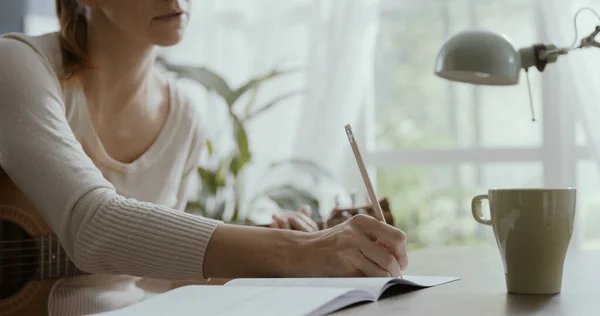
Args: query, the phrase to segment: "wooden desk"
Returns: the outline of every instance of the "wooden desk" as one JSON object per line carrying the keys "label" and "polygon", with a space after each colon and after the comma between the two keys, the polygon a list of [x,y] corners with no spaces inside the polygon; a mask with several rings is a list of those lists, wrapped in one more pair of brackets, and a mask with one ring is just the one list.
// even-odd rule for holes
{"label": "wooden desk", "polygon": [[359,305],[334,313],[341,316],[358,315],[431,315],[435,316],[456,315],[484,315],[488,316],[507,315],[600,315],[600,251],[584,251],[578,252],[571,249],[567,255],[563,276],[562,293],[555,295],[515,295],[506,293],[502,262],[496,247],[478,248],[453,247],[449,248],[419,250],[409,254],[409,267],[406,274],[423,275],[458,276],[461,280],[435,287],[416,291],[386,298],[378,302]]}

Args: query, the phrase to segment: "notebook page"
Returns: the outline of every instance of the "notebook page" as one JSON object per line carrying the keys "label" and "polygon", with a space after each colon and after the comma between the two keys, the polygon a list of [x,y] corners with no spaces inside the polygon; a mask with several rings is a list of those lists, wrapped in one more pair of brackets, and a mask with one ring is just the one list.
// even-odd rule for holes
{"label": "notebook page", "polygon": [[378,297],[386,290],[390,287],[398,284],[402,284],[414,286],[421,288],[431,287],[451,282],[460,279],[456,277],[450,277],[428,276],[405,276],[402,278],[393,278],[382,288]]}
{"label": "notebook page", "polygon": [[365,300],[360,298],[360,293],[353,293],[345,289],[338,288],[278,287],[253,287],[249,286],[237,287],[191,285],[175,289],[166,293],[157,295],[147,300],[122,309],[110,312],[98,314],[104,316],[159,316],[170,315],[187,316],[210,315],[239,316],[256,315],[273,316],[288,315],[292,316],[321,315],[329,313],[353,303]]}
{"label": "notebook page", "polygon": [[279,287],[294,286],[298,287],[339,288],[357,289],[367,292],[372,296],[374,300],[377,300],[383,292],[392,285],[399,284],[404,284],[424,288],[439,285],[459,279],[452,277],[422,276],[404,276],[401,278],[259,278],[235,279],[226,283],[226,286],[274,286]]}
{"label": "notebook page", "polygon": [[370,294],[373,300],[375,300],[379,297],[379,293],[392,278],[244,278],[231,280],[224,285],[227,286],[263,286],[286,287],[290,286],[299,287],[322,288],[336,288],[355,289],[364,291]]}

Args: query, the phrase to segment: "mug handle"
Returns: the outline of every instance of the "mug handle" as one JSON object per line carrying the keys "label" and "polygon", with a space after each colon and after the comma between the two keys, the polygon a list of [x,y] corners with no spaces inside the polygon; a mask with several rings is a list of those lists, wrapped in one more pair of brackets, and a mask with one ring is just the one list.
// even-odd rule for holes
{"label": "mug handle", "polygon": [[485,199],[489,199],[488,195],[478,195],[473,198],[471,203],[472,213],[473,216],[476,221],[482,224],[488,225],[492,225],[491,217],[490,219],[485,219],[482,214],[481,207],[481,201]]}

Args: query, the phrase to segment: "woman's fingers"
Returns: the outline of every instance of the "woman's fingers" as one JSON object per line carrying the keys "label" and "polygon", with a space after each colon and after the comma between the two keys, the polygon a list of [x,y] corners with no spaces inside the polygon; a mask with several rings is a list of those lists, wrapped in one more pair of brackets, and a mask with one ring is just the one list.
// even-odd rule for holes
{"label": "woman's fingers", "polygon": [[371,261],[376,264],[382,269],[389,273],[390,275],[395,277],[400,276],[402,271],[400,263],[396,257],[391,253],[369,238],[365,235],[358,234],[357,239],[357,245],[362,253],[366,259]]}
{"label": "woman's fingers", "polygon": [[355,216],[350,220],[350,224],[362,232],[374,241],[380,240],[385,245],[389,252],[395,256],[401,264],[404,263],[404,268],[406,268],[407,261],[406,246],[405,242],[406,238],[404,232],[390,225],[384,223],[371,216],[361,214]]}
{"label": "woman's fingers", "polygon": [[379,239],[375,241],[378,245],[395,256],[397,260],[400,265],[401,270],[405,270],[407,268],[408,262],[408,257],[406,251],[406,242],[403,243],[400,247],[399,251],[394,251],[393,247]]}
{"label": "woman's fingers", "polygon": [[353,277],[357,276],[380,277],[400,276],[408,261],[406,253],[405,236],[403,232],[368,215],[356,215],[343,223],[335,226],[312,234],[307,244],[310,264],[308,274],[312,275],[337,276]]}
{"label": "woman's fingers", "polygon": [[312,211],[309,205],[304,205],[297,211],[285,211],[281,213],[273,215],[273,219],[270,227],[274,228],[287,229],[291,229],[308,232],[313,232],[319,230],[318,226],[315,221],[311,217]]}
{"label": "woman's fingers", "polygon": [[298,213],[297,215],[288,217],[291,228],[297,230],[308,232],[310,232],[315,231],[314,227],[309,224],[310,219],[306,220],[303,216],[306,217],[306,215]]}
{"label": "woman's fingers", "polygon": [[275,228],[286,229],[291,229],[289,222],[284,218],[276,214],[273,214],[272,218]]}
{"label": "woman's fingers", "polygon": [[311,216],[312,214],[312,207],[311,209],[310,205],[302,205],[299,210],[299,213],[306,214],[304,215]]}
{"label": "woman's fingers", "polygon": [[311,214],[310,207],[308,207],[308,211],[301,212],[304,210],[306,210],[306,208],[302,208],[300,212],[299,211],[297,216],[305,222],[311,229],[310,231],[316,231],[320,230],[316,222],[311,218]]}
{"label": "woman's fingers", "polygon": [[298,220],[302,220],[305,224],[311,228],[308,231],[317,231],[319,230],[318,226],[311,216],[312,214],[312,208],[308,205],[304,205],[300,207],[299,211],[294,213],[294,217],[295,216],[299,217]]}
{"label": "woman's fingers", "polygon": [[357,249],[356,254],[352,256],[353,260],[352,264],[360,273],[356,276],[375,277],[389,277],[392,275],[388,271],[380,267],[379,265],[368,259],[360,249]]}

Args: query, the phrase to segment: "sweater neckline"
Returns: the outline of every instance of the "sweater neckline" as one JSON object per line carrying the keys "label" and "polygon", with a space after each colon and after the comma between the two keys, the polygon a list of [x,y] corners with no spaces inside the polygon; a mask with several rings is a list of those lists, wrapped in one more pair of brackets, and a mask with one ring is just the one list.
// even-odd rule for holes
{"label": "sweater neckline", "polygon": [[116,159],[109,155],[101,141],[93,125],[90,115],[87,101],[83,89],[77,89],[76,94],[78,101],[78,105],[83,111],[85,122],[88,127],[90,146],[93,147],[91,154],[96,158],[97,162],[111,169],[126,173],[130,173],[140,171],[149,166],[160,157],[172,139],[174,135],[173,131],[176,118],[175,110],[176,111],[174,91],[172,84],[169,79],[167,83],[169,106],[167,117],[157,137],[147,150],[144,152],[132,162],[123,162]]}

